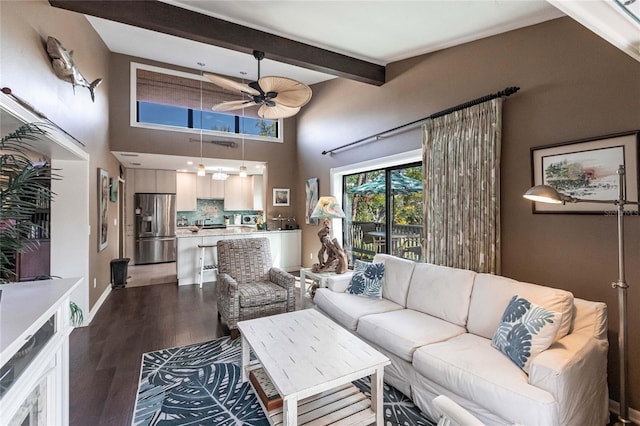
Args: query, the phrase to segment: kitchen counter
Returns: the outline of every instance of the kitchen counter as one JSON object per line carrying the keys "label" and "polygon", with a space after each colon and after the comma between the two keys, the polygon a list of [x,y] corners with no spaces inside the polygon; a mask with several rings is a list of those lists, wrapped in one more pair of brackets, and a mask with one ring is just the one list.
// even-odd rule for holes
{"label": "kitchen counter", "polygon": [[192,232],[187,228],[180,228],[176,229],[176,237],[180,238],[214,236],[225,236],[229,235],[253,233],[258,234],[271,234],[279,232],[295,232],[300,230],[259,230],[254,226],[245,226],[239,225],[237,226],[230,226],[225,229],[224,228],[214,229],[202,229],[197,232]]}
{"label": "kitchen counter", "polygon": [[[219,240],[242,238],[260,238],[264,237],[269,240],[273,265],[287,271],[298,271],[301,266],[301,230],[257,230],[255,226],[246,226],[237,225],[222,229],[202,229],[194,234],[186,228],[178,229],[176,233],[177,239],[177,276],[179,285],[190,285],[199,283],[200,257],[203,251],[197,246],[202,244],[214,246],[205,250],[204,257],[204,265],[217,265],[217,250],[215,246]],[[204,282],[211,282],[217,280],[216,270],[207,268],[204,277]]]}

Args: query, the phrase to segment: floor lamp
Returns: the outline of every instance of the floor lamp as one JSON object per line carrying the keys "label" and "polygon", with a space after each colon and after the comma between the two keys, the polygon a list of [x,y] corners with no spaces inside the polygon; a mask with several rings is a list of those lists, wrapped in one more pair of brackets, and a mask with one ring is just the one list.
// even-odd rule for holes
{"label": "floor lamp", "polygon": [[618,338],[620,373],[620,403],[618,420],[617,424],[625,425],[631,423],[628,417],[628,387],[626,374],[628,367],[628,354],[627,341],[628,337],[627,322],[627,290],[628,286],[625,279],[624,234],[624,208],[625,204],[638,205],[639,201],[631,201],[625,200],[625,171],[624,166],[620,165],[617,172],[619,179],[619,196],[617,200],[602,200],[580,199],[565,195],[546,185],[540,185],[530,188],[523,196],[527,199],[534,201],[559,204],[584,202],[617,205],[618,231],[618,280],[612,283],[612,287],[618,290],[619,320],[619,334]]}

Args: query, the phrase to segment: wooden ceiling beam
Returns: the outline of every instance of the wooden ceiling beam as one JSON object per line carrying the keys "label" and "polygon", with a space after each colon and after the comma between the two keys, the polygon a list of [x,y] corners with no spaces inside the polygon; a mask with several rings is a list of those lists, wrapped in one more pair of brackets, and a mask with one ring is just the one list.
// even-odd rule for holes
{"label": "wooden ceiling beam", "polygon": [[349,79],[379,86],[385,83],[385,67],[383,66],[275,35],[154,0],[134,1],[110,0],[49,0],[50,4],[55,7],[155,31],[216,46],[249,54],[256,50],[263,51],[269,59]]}

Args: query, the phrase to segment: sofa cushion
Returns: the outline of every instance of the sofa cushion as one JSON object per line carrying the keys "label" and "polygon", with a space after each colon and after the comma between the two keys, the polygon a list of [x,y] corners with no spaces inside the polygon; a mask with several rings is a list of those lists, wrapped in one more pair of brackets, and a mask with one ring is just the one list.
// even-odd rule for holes
{"label": "sofa cushion", "polygon": [[550,311],[517,296],[513,296],[503,314],[501,322],[492,339],[492,346],[501,351],[519,367],[528,373],[531,361],[536,355],[545,350],[551,345],[560,326],[561,314],[556,312]]}
{"label": "sofa cushion", "polygon": [[486,338],[491,339],[501,320],[501,316],[512,297],[518,295],[551,311],[562,313],[561,326],[555,338],[556,341],[568,334],[573,318],[573,295],[567,291],[544,286],[520,282],[504,277],[487,274],[477,274],[471,296],[467,328],[469,332]]}
{"label": "sofa cushion", "polygon": [[365,316],[360,319],[357,328],[357,334],[407,361],[411,362],[415,349],[421,346],[445,340],[466,332],[464,328],[423,313],[408,309],[403,309],[390,312]]}
{"label": "sofa cushion", "polygon": [[376,299],[356,296],[346,293],[337,293],[325,288],[319,288],[316,292],[314,302],[318,308],[344,327],[351,331],[355,331],[360,318],[367,315],[403,309],[404,307],[385,299]]}
{"label": "sofa cushion", "polygon": [[512,423],[529,424],[532,419],[550,419],[550,423],[557,423],[557,403],[550,393],[529,384],[527,375],[504,355],[491,346],[491,340],[470,333],[466,333],[443,342],[431,344],[419,348],[414,352],[413,364],[418,373],[453,393],[467,400],[474,401],[487,410]]}
{"label": "sofa cushion", "polygon": [[374,258],[374,263],[385,263],[385,272],[382,287],[382,297],[405,307],[406,305],[408,290],[413,271],[416,263],[412,261],[385,254],[376,254]]}
{"label": "sofa cushion", "polygon": [[407,302],[407,308],[435,316],[449,322],[462,326],[466,325],[469,308],[470,297],[475,277],[477,273],[473,271],[423,263],[415,266],[408,293]]}
{"label": "sofa cushion", "polygon": [[381,299],[382,295],[382,281],[384,274],[384,263],[370,263],[356,260],[353,274],[346,292],[352,294]]}
{"label": "sofa cushion", "polygon": [[280,302],[286,302],[288,294],[287,289],[269,281],[261,281],[259,282],[253,282],[245,284],[238,284],[238,290],[240,307],[244,308],[260,306]]}

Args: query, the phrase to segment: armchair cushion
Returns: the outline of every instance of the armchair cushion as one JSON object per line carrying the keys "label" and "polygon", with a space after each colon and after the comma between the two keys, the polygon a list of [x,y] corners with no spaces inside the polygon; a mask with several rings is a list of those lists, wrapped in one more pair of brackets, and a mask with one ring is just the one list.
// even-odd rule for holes
{"label": "armchair cushion", "polygon": [[239,302],[241,308],[260,306],[268,304],[287,301],[288,294],[287,289],[268,281],[262,281],[258,282],[255,282],[243,284],[238,286]]}

